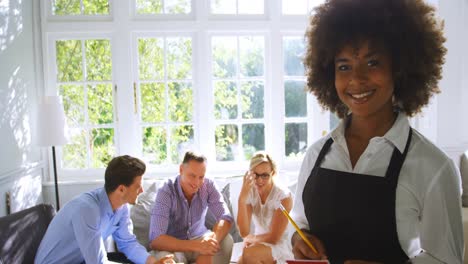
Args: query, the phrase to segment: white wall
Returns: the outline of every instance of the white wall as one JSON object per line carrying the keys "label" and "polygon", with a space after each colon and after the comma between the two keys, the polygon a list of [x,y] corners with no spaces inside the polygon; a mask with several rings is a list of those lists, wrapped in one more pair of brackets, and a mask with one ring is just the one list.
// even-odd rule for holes
{"label": "white wall", "polygon": [[33,1],[21,0],[0,0],[0,7],[0,217],[7,213],[5,193],[11,190],[13,201],[14,211],[34,205],[42,200],[41,176],[43,164],[40,149],[32,145],[32,131],[36,101],[38,90],[35,63],[33,20]]}
{"label": "white wall", "polygon": [[439,13],[444,20],[445,24],[445,35],[447,39],[446,46],[448,50],[444,67],[443,78],[440,83],[441,90],[441,94],[437,95],[437,138],[436,142],[450,156],[458,162],[459,158],[464,151],[468,150],[468,55],[468,0],[443,0],[439,2]]}

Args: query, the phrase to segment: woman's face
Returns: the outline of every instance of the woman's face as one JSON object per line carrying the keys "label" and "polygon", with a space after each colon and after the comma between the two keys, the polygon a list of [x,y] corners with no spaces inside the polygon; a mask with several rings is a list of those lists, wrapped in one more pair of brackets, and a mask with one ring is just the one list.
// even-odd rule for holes
{"label": "woman's face", "polygon": [[392,97],[394,89],[394,85],[392,73],[392,62],[388,53],[384,49],[369,45],[369,41],[362,41],[355,45],[346,45],[335,55],[335,85],[337,93],[341,101],[349,108],[353,115],[363,117],[378,116],[393,111]]}
{"label": "woman's face", "polygon": [[273,174],[271,166],[269,162],[263,162],[258,165],[252,170],[254,178],[255,186],[257,189],[259,193],[270,191],[273,184]]}

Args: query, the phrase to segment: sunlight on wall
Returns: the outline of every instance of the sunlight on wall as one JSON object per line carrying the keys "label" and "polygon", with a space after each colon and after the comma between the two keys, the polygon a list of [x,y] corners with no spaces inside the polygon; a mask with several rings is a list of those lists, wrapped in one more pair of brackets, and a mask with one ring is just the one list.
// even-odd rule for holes
{"label": "sunlight on wall", "polygon": [[21,66],[16,66],[12,71],[7,82],[7,87],[0,90],[1,101],[0,108],[0,123],[2,134],[10,139],[6,140],[1,140],[9,146],[3,146],[10,150],[20,151],[19,155],[21,155],[21,162],[26,162],[28,154],[30,154],[31,142],[31,134],[28,99],[27,85],[30,85],[30,82],[23,79],[25,76]]}
{"label": "sunlight on wall", "polygon": [[32,172],[26,172],[27,176],[22,177],[17,181],[13,185],[10,190],[11,200],[11,213],[19,211],[30,207],[42,202],[41,188],[37,188],[41,186],[41,175],[40,170],[36,170]]}
{"label": "sunlight on wall", "polygon": [[[18,66],[14,71],[8,83],[9,89],[11,92],[10,96],[8,100],[7,109],[6,113],[8,114],[9,124],[12,129],[16,144],[18,149],[26,150],[26,148],[30,145],[31,141],[31,137],[30,128],[28,107],[27,100],[27,91],[26,82],[20,77],[18,73],[20,72],[21,66]],[[23,157],[22,161],[26,161],[25,151],[23,151]]]}
{"label": "sunlight on wall", "polygon": [[22,0],[12,1],[14,0],[0,0],[0,52],[4,51],[15,39],[22,32],[23,28],[23,18],[20,7],[22,4]]}

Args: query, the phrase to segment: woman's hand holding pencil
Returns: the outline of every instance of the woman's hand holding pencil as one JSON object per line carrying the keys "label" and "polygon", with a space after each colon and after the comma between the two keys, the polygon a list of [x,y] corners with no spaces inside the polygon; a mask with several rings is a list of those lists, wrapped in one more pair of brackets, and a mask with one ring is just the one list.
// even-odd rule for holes
{"label": "woman's hand holding pencil", "polygon": [[319,239],[312,235],[306,232],[302,231],[291,217],[285,208],[280,204],[279,207],[280,209],[294,227],[296,231],[292,238],[293,252],[295,259],[316,259],[314,260],[323,259],[327,259],[325,251],[323,244]]}
{"label": "woman's hand holding pencil", "polygon": [[321,241],[316,237],[306,232],[302,231],[303,234],[310,242],[316,249],[317,253],[312,250],[297,232],[293,235],[292,240],[292,251],[294,255],[295,259],[302,259],[323,260],[328,259],[326,255],[325,247]]}

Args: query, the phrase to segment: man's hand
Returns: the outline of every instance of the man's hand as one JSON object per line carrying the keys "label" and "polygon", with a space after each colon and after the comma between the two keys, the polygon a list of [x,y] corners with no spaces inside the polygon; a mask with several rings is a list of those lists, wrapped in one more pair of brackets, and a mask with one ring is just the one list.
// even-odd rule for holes
{"label": "man's hand", "polygon": [[201,240],[199,241],[198,246],[196,249],[197,252],[202,255],[208,255],[212,256],[216,254],[220,248],[218,241],[213,237],[215,237],[214,233],[211,234],[206,236]]}
{"label": "man's hand", "polygon": [[292,242],[293,246],[292,251],[294,255],[295,259],[312,259],[316,260],[321,259],[327,259],[326,252],[325,248],[322,242],[316,237],[306,232],[304,232],[305,235],[314,246],[317,249],[318,253],[313,252],[311,248],[307,245],[297,232],[293,235]]}
{"label": "man's hand", "polygon": [[147,259],[146,264],[173,264],[177,263],[173,260],[174,255],[170,254],[171,255],[166,255],[166,256],[158,260],[154,257],[153,256],[149,256]]}

